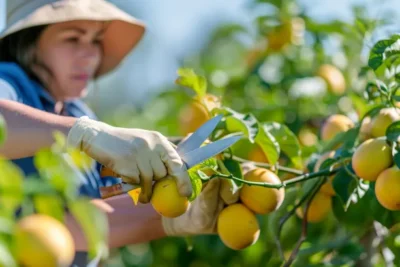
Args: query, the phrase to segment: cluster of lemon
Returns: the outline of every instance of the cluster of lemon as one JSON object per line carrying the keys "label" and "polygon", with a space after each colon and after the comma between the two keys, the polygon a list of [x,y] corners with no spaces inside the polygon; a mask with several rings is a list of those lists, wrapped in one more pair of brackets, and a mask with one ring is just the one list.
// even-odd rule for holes
{"label": "cluster of lemon", "polygon": [[[400,210],[400,170],[394,163],[391,149],[386,140],[385,136],[386,130],[390,124],[400,119],[400,114],[398,108],[383,108],[377,115],[372,118],[369,117],[364,119],[359,135],[362,142],[355,150],[351,159],[351,164],[355,174],[361,179],[367,181],[376,182],[375,187],[375,193],[377,199],[381,205],[390,210]],[[313,222],[318,222],[324,219],[332,209],[331,204],[331,197],[336,194],[333,188],[332,183],[334,175],[327,178],[327,180],[315,197],[311,203],[308,213],[308,221]],[[322,126],[321,133],[321,139],[325,141],[330,140],[340,133],[345,132],[354,126],[353,121],[346,116],[340,114],[336,114],[329,117]],[[314,171],[320,170],[321,164],[329,158],[334,158],[335,154],[334,150],[323,154],[315,164]],[[301,217],[301,212],[296,213]]]}
{"label": "cluster of lemon", "polygon": [[352,166],[355,173],[363,180],[375,182],[375,195],[380,204],[387,209],[392,210],[400,210],[400,171],[394,162],[392,150],[388,144],[385,137],[388,126],[393,123],[400,120],[400,110],[396,107],[382,109],[376,117],[370,118],[366,118],[364,125],[363,123],[362,131],[364,142],[358,147],[353,155],[352,162]]}

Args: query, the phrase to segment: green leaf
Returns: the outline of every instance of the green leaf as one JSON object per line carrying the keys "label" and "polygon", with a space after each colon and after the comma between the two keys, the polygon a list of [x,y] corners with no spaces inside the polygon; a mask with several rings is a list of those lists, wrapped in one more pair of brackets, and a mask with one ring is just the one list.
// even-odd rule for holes
{"label": "green leaf", "polygon": [[383,81],[379,80],[377,80],[376,83],[376,87],[382,95],[388,95],[389,91],[386,85]]}
{"label": "green leaf", "polygon": [[190,201],[192,201],[197,198],[197,196],[201,193],[202,185],[202,179],[198,173],[199,169],[195,170],[191,170],[190,168],[189,173],[188,171],[192,186],[192,195],[187,199]]}
{"label": "green leaf", "polygon": [[362,68],[361,66],[359,73],[358,72],[358,77],[361,78],[366,76],[370,70],[370,67],[368,66],[363,66]]}
{"label": "green leaf", "polygon": [[177,78],[176,83],[183,86],[193,89],[199,97],[203,97],[206,93],[207,89],[207,82],[205,77],[200,76],[195,73],[193,69],[185,68],[179,68],[177,72],[179,77]]}
{"label": "green leaf", "polygon": [[214,169],[214,170],[218,167],[217,165],[217,161],[215,157],[210,157],[212,158],[209,158],[199,164],[198,168],[203,169],[201,170],[208,169]]}
{"label": "green leaf", "polygon": [[15,221],[12,219],[6,216],[0,215],[0,234],[12,235],[14,230]]}
{"label": "green leaf", "polygon": [[340,159],[338,158],[326,158],[328,159],[324,160],[320,166],[319,170],[322,170],[330,168],[331,169],[330,167]]}
{"label": "green leaf", "polygon": [[285,125],[274,122],[268,122],[263,124],[267,129],[276,139],[282,152],[284,152],[290,159],[296,168],[301,169],[303,168],[302,160],[301,155],[301,147],[299,142],[295,134]]}
{"label": "green leaf", "polygon": [[38,171],[40,176],[50,181],[50,182],[57,190],[61,192],[67,197],[74,196],[78,193],[77,189],[81,182],[81,179],[85,179],[83,176],[75,166],[73,162],[68,162],[64,156],[60,153],[56,153],[49,149],[41,149],[34,157],[34,164]]}
{"label": "green leaf", "polygon": [[360,113],[358,114],[365,114],[369,109],[368,103],[365,100],[365,98],[357,94],[353,93],[349,93],[349,98],[350,96],[353,105],[355,109],[356,110]]}
{"label": "green leaf", "polygon": [[377,115],[380,111],[382,109],[386,107],[386,105],[384,104],[379,104],[375,105],[371,107],[370,108],[367,113],[362,116],[362,120],[363,120],[368,117],[373,117]]}
{"label": "green leaf", "polygon": [[[367,93],[368,97],[369,100],[373,100],[379,97],[380,96],[377,84],[373,82],[369,82],[366,87],[365,92]],[[364,104],[366,104],[364,99]]]}
{"label": "green leaf", "polygon": [[23,184],[23,188],[24,194],[28,196],[42,194],[54,194],[57,192],[53,186],[45,180],[35,175],[29,175],[25,180]]}
{"label": "green leaf", "polygon": [[45,214],[50,216],[60,221],[60,222],[64,222],[64,204],[60,196],[56,195],[34,195],[33,200],[36,212],[41,214]]}
{"label": "green leaf", "polygon": [[327,34],[325,33],[336,33],[343,34],[343,32],[347,26],[349,25],[339,20],[333,20],[328,23],[322,23],[314,21],[310,18],[306,16],[306,29],[312,32]]}
{"label": "green leaf", "polygon": [[397,102],[399,102],[400,100],[400,95],[393,95],[392,98]]}
{"label": "green leaf", "polygon": [[240,24],[236,23],[229,23],[231,24],[222,25],[222,26],[217,28],[213,34],[214,36],[214,38],[223,38],[232,36],[233,34],[242,33],[247,33],[248,31],[248,29],[244,26]]}
{"label": "green leaf", "polygon": [[371,211],[371,214],[374,219],[375,220],[379,222],[383,225],[388,228],[390,228],[397,223],[400,222],[399,217],[400,219],[400,211],[391,211],[383,207],[379,202],[376,197],[375,192],[375,182],[370,182],[370,186],[368,191],[366,193],[366,198],[368,199],[369,203],[369,211]]}
{"label": "green leaf", "polygon": [[386,59],[388,55],[394,55],[392,54],[398,52],[397,42],[400,37],[400,35],[394,35],[388,39],[381,40],[376,43],[375,44],[371,50],[369,57],[368,64],[372,69],[376,70],[382,65],[384,60]]}
{"label": "green leaf", "polygon": [[243,114],[226,107],[221,108],[217,108],[213,110],[213,113],[218,114],[224,114],[225,118],[226,129],[231,133],[235,133],[239,132],[242,133],[253,143],[256,136],[259,130],[259,124],[257,120],[253,114],[249,113],[247,114]]}
{"label": "green leaf", "polygon": [[396,165],[396,166],[400,168],[400,154],[398,151],[394,156],[393,158],[394,162]]}
{"label": "green leaf", "polygon": [[3,116],[0,113],[0,147],[4,143],[7,137],[7,125],[5,120]]}
{"label": "green leaf", "polygon": [[266,156],[267,156],[269,163],[273,165],[276,164],[279,158],[280,154],[280,148],[279,144],[273,135],[265,128],[267,127],[260,127],[257,135],[255,139],[255,141],[260,147],[263,151]]}
{"label": "green leaf", "polygon": [[200,163],[195,166],[194,166],[188,170],[189,175],[192,185],[192,194],[189,198],[188,197],[189,201],[193,201],[201,192],[202,188],[202,180],[209,180],[210,177],[204,172],[209,172],[217,169],[217,160],[213,157],[212,157]]}
{"label": "green leaf", "polygon": [[21,205],[23,198],[23,187],[24,175],[21,169],[16,165],[12,162],[5,159],[0,159],[0,192],[1,190],[0,199],[0,207],[1,207],[8,212],[13,213],[17,207]]}
{"label": "green leaf", "polygon": [[351,129],[347,130],[349,131],[343,132],[341,132],[336,135],[331,139],[325,142],[322,142],[322,147],[321,151],[323,152],[327,152],[333,150],[339,146],[339,145],[344,143],[349,137],[349,135],[353,135],[353,134],[350,130],[353,130]]}
{"label": "green leaf", "polygon": [[307,170],[312,171],[315,169],[315,166],[320,157],[321,156],[317,153],[315,153],[311,154],[308,158],[308,160],[306,166]]}
{"label": "green leaf", "polygon": [[353,266],[348,264],[352,263],[355,263],[365,251],[364,247],[360,244],[352,243],[348,243],[337,250],[337,252],[330,262],[334,266],[345,266],[343,265],[349,266]]}
{"label": "green leaf", "polygon": [[66,137],[63,133],[59,131],[55,131],[54,133],[53,131],[53,136],[55,140],[55,144],[60,148],[64,148],[66,145]]}
{"label": "green leaf", "polygon": [[[239,162],[236,161],[232,159],[224,159],[223,162],[223,166],[225,166],[227,172],[231,173],[233,176],[238,178],[243,179],[243,176],[242,169]],[[237,185],[235,186],[240,186],[243,184],[239,181],[233,180],[230,181],[232,181]],[[222,173],[227,174],[223,170]]]}
{"label": "green leaf", "polygon": [[332,199],[332,206],[333,212],[339,223],[345,225],[348,229],[354,230],[362,228],[367,227],[373,222],[373,218],[371,214],[365,211],[369,209],[369,203],[365,198],[360,199],[356,202],[350,205],[346,211],[344,207],[342,201],[339,197],[335,196]]}
{"label": "green leaf", "polygon": [[108,258],[108,233],[109,229],[107,216],[94,205],[88,201],[88,199],[81,198],[72,201],[68,203],[68,206],[71,212],[71,213],[80,225],[83,230],[88,246],[88,253],[90,260],[101,255],[102,260]]}
{"label": "green leaf", "polygon": [[187,250],[185,250],[189,252],[193,250],[194,244],[193,236],[188,236],[184,237],[184,239],[186,244]]}
{"label": "green leaf", "polygon": [[[288,188],[285,193],[285,197],[281,205],[278,210],[275,211],[270,214],[268,220],[267,235],[268,235],[274,239],[276,239],[278,233],[279,223],[283,216],[292,210],[295,204],[295,202],[299,195],[299,191],[298,189],[293,187],[294,188]],[[286,222],[283,226],[282,231],[280,238],[284,238],[285,232],[289,229],[285,229],[286,227]],[[293,234],[293,230],[297,233],[295,234],[300,234],[302,230],[298,228],[296,229],[292,229],[291,233],[292,232]],[[295,216],[297,215],[292,215]]]}
{"label": "green leaf", "polygon": [[399,139],[400,133],[400,121],[393,122],[395,123],[390,124],[386,130],[386,136],[389,141],[397,143],[400,142],[400,137]]}
{"label": "green leaf", "polygon": [[209,180],[209,176],[205,173],[205,171],[216,170],[218,166],[217,165],[217,161],[214,156],[194,166],[188,170],[189,175],[192,185],[192,194],[189,198],[188,197],[189,201],[193,201],[201,192],[202,188],[202,180]]}
{"label": "green leaf", "polygon": [[228,159],[224,159],[223,162],[224,165],[229,172],[230,173],[234,176],[238,178],[243,179],[243,175],[241,166],[239,162],[232,159],[226,158]]}
{"label": "green leaf", "polygon": [[197,174],[199,175],[200,179],[204,180],[206,181],[210,179],[210,176],[206,174],[202,171],[201,170],[197,170]]}
{"label": "green leaf", "polygon": [[349,199],[356,188],[357,188],[358,184],[356,180],[346,171],[346,170],[342,169],[338,171],[334,177],[332,184],[335,192],[336,192],[336,194],[342,202],[342,206],[347,204]]}
{"label": "green leaf", "polygon": [[10,249],[10,247],[4,240],[0,239],[0,266],[15,267],[13,266],[17,267],[18,266],[16,261],[15,260],[12,252]]}
{"label": "green leaf", "polygon": [[343,137],[343,149],[351,149],[355,146],[356,142],[357,141],[359,136],[359,132],[360,128],[359,127],[356,127],[352,128],[347,131],[346,132]]}

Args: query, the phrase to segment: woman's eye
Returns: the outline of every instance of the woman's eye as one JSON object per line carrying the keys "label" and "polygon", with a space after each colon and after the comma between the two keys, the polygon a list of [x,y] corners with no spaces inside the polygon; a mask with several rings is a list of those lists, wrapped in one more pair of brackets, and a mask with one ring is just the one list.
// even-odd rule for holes
{"label": "woman's eye", "polygon": [[69,42],[74,42],[74,43],[79,41],[79,38],[77,37],[71,37],[66,40]]}
{"label": "woman's eye", "polygon": [[92,43],[97,44],[101,44],[102,40],[103,39],[96,39],[92,41],[94,42]]}

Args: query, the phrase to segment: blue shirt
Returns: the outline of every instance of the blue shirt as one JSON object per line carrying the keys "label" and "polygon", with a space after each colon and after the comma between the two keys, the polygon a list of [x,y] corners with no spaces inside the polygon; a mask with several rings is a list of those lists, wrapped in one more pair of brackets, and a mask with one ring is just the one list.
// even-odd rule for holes
{"label": "blue shirt", "polygon": [[[10,62],[0,62],[0,98],[16,101],[35,108],[52,113],[55,113],[55,101],[49,93],[38,83],[30,78],[22,68],[18,64]],[[85,178],[80,188],[80,194],[95,198],[101,198],[99,188],[103,186],[108,186],[120,182],[120,179],[112,177],[100,178],[100,163],[96,163],[89,172],[84,172]],[[95,115],[85,103],[81,99],[65,102],[64,111],[65,115],[76,117],[87,116],[93,119],[97,119]],[[19,166],[26,175],[34,174],[38,172],[33,163],[33,157],[18,159],[12,161]]]}

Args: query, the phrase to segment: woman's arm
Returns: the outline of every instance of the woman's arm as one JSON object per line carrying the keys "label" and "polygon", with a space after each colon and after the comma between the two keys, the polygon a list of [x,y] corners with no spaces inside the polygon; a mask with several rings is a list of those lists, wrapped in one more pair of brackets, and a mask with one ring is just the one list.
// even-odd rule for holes
{"label": "woman's arm", "polygon": [[[151,204],[141,204],[140,202],[136,205],[134,205],[133,201],[128,194],[112,197],[105,200],[93,200],[94,204],[107,214],[109,225],[109,248],[115,248],[130,244],[141,243],[165,237],[166,235],[163,229],[161,217],[153,208]],[[67,214],[66,224],[74,239],[77,251],[87,251],[87,243],[83,232],[79,225],[72,216],[73,215]]]}
{"label": "woman's arm", "polygon": [[60,116],[36,109],[21,103],[4,99],[0,99],[0,113],[4,118],[7,125],[7,137],[5,143],[0,148],[0,154],[10,159],[14,159],[32,156],[39,150],[44,147],[49,147],[54,143],[53,132],[56,130],[62,132],[66,136],[77,119],[73,117]]}

